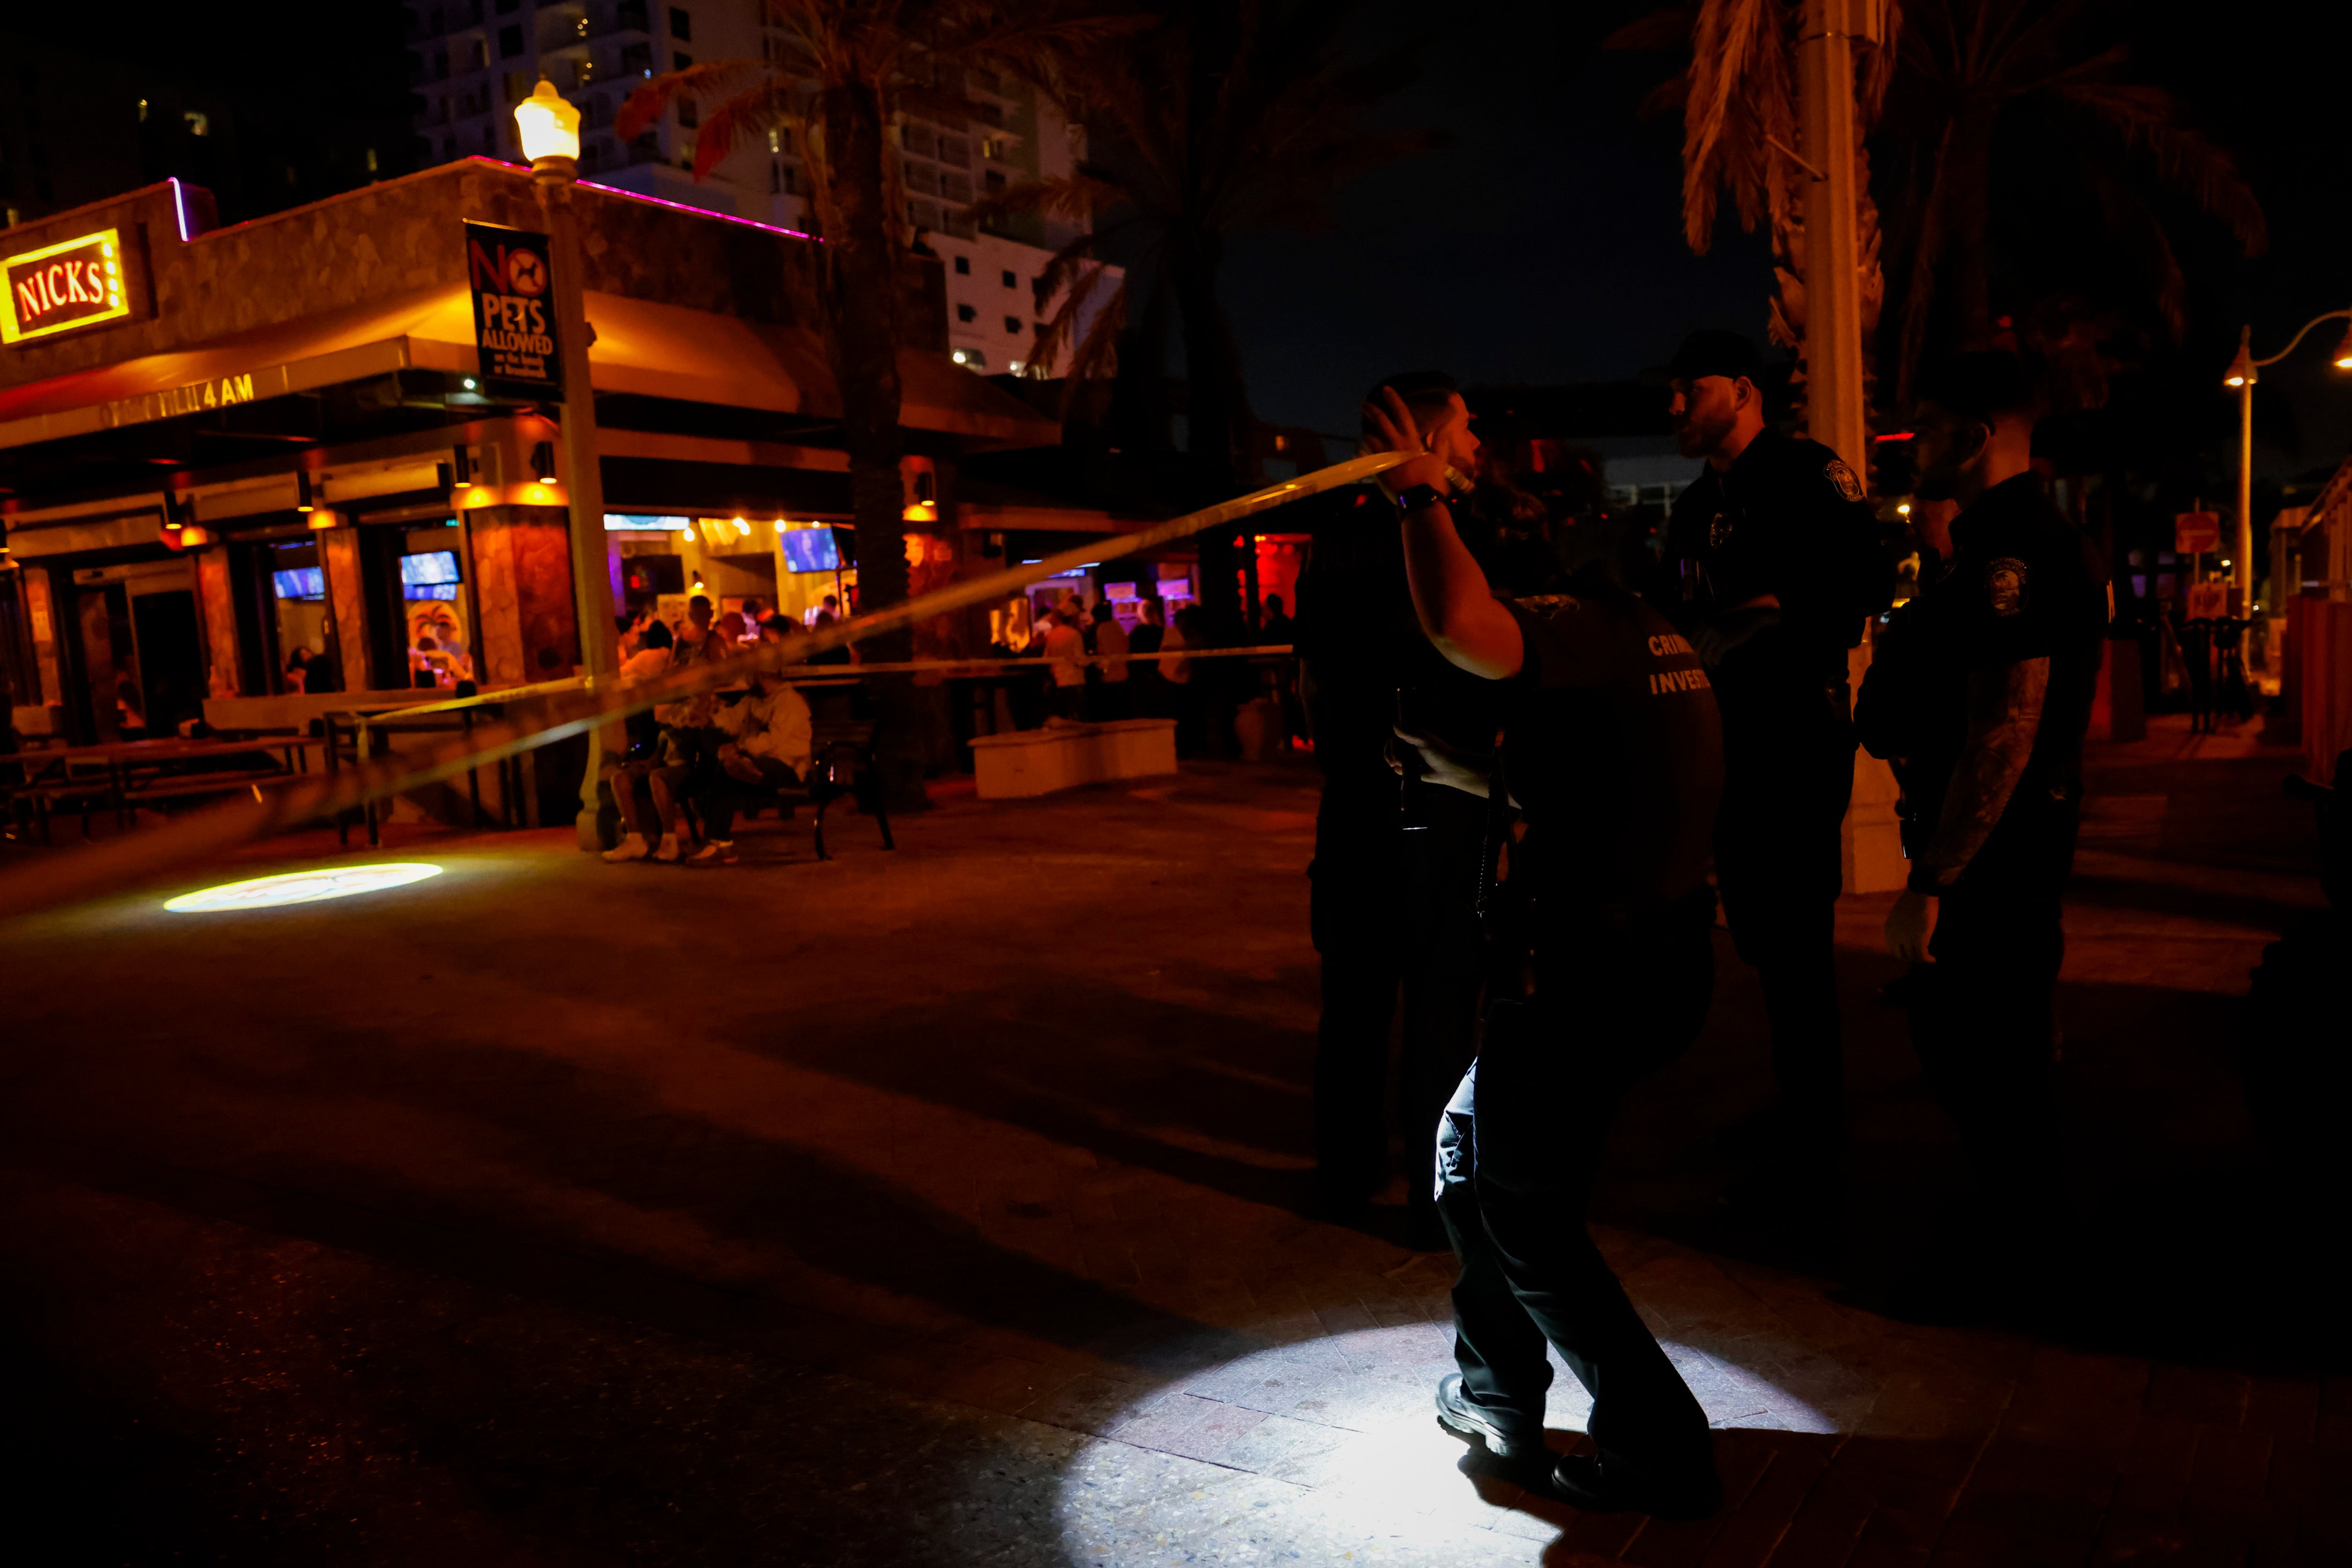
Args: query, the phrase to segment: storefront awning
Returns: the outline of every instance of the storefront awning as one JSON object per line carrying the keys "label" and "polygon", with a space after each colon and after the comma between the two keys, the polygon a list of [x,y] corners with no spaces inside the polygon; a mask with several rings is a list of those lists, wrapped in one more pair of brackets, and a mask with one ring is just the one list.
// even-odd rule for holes
{"label": "storefront awning", "polygon": [[[478,371],[470,296],[459,286],[234,334],[183,350],[143,357],[0,391],[0,448],[26,445],[258,401],[415,368],[468,375]],[[831,419],[840,417],[840,402],[819,334],[593,291],[585,299],[596,341],[589,355],[596,390]],[[903,426],[960,436],[980,448],[1057,444],[1059,425],[936,351],[902,350]]]}

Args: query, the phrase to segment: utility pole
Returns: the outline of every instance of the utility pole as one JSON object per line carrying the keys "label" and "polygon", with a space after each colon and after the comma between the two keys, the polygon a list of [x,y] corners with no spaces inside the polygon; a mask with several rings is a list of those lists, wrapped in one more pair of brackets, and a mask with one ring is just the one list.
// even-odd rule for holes
{"label": "utility pole", "polygon": [[[1862,287],[1857,178],[1856,44],[1877,44],[1884,38],[1884,0],[1805,0],[1797,57],[1799,129],[1806,178],[1803,204],[1804,368],[1808,435],[1832,449],[1865,484],[1870,471],[1862,334]],[[1896,809],[1898,791],[1888,766],[1856,749],[1853,793],[1841,833],[1843,883],[1849,893],[1884,892],[1903,887],[1906,874]],[[1872,653],[1867,634],[1849,656],[1849,682],[1857,690]]]}
{"label": "utility pole", "polygon": [[1865,391],[1864,383],[1856,169],[1855,43],[1877,43],[1883,36],[1884,0],[1806,0],[1798,52],[1800,131],[1807,177],[1803,206],[1807,434],[1836,453],[1857,475],[1867,476]]}

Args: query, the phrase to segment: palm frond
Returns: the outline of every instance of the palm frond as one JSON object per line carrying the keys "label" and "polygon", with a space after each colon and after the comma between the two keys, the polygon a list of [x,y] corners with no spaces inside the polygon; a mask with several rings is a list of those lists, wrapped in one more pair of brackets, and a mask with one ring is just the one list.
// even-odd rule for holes
{"label": "palm frond", "polygon": [[621,141],[633,141],[680,101],[702,103],[727,99],[745,91],[757,91],[777,83],[774,70],[759,61],[724,60],[695,65],[655,77],[631,93],[615,114],[614,130]]}
{"label": "palm frond", "polygon": [[2160,177],[2227,225],[2246,256],[2258,256],[2267,248],[2267,223],[2258,200],[2228,152],[2184,123],[2179,105],[2168,91],[2151,85],[2078,80],[2054,89],[2062,100],[2090,114],[2121,135],[2128,145],[2147,151]]}
{"label": "palm frond", "polygon": [[771,132],[796,129],[795,97],[789,88],[772,85],[735,95],[706,112],[697,132],[693,172],[698,181],[705,179],[733,152],[747,142],[755,146]]}
{"label": "palm frond", "polygon": [[1601,47],[1610,50],[1647,51],[1682,48],[1690,47],[1695,16],[1687,5],[1664,8],[1621,26],[1603,39]]}
{"label": "palm frond", "polygon": [[2182,340],[2187,330],[2188,283],[2159,218],[2145,200],[2106,171],[2086,159],[2079,162],[2097,201],[2106,231],[2131,246],[2147,279],[2160,318],[2175,344]]}

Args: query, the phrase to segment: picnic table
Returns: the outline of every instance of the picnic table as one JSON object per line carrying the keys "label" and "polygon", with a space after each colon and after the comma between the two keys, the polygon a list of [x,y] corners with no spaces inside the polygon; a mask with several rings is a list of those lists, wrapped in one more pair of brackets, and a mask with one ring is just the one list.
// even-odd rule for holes
{"label": "picnic table", "polygon": [[[23,772],[13,796],[33,803],[43,841],[49,841],[48,814],[54,805],[80,804],[86,837],[91,807],[102,803],[112,806],[119,825],[132,826],[140,804],[289,782],[308,774],[308,750],[321,743],[317,738],[295,734],[270,734],[240,738],[160,738],[0,753],[0,762],[13,763]],[[280,759],[276,766],[232,768],[190,767],[211,759],[274,754]]]}

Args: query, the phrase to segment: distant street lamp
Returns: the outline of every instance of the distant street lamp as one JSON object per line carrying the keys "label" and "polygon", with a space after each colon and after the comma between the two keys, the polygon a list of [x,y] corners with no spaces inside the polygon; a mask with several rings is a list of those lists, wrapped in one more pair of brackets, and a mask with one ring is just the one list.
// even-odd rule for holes
{"label": "distant street lamp", "polygon": [[[2260,369],[2278,362],[2294,350],[2308,333],[2324,322],[2340,319],[2352,320],[2352,307],[2324,313],[2304,325],[2279,353],[2257,361],[2251,354],[2251,325],[2242,328],[2241,346],[2225,377],[2225,386],[2238,390],[2241,405],[2241,457],[2237,497],[2236,584],[2240,591],[2240,614],[2252,616],[2254,562],[2251,522],[2251,473],[2252,452],[2252,392]],[[2330,358],[2338,370],[2352,370],[2352,327]]]}
{"label": "distant street lamp", "polygon": [[[520,143],[532,169],[538,200],[549,222],[552,298],[563,377],[564,482],[570,505],[570,540],[582,665],[593,680],[616,674],[616,627],[607,567],[600,464],[589,359],[581,247],[572,200],[576,181],[581,114],[544,77],[514,110]],[[580,847],[597,850],[597,787],[604,750],[622,751],[617,726],[604,726],[592,733],[576,825]]]}

